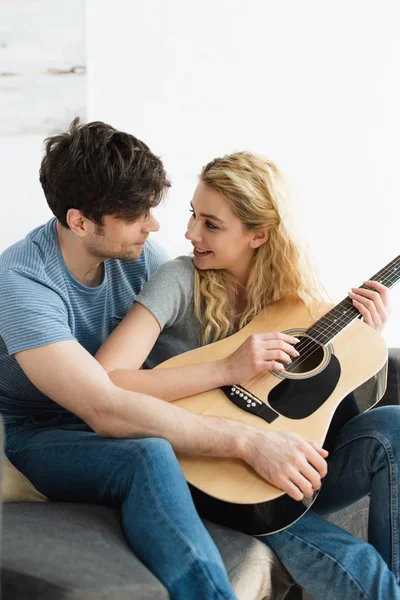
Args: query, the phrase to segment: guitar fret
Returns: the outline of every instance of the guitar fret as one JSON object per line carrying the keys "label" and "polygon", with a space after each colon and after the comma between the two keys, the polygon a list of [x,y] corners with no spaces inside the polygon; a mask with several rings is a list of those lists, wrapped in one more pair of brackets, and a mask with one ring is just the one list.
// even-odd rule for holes
{"label": "guitar fret", "polygon": [[[310,327],[305,333],[323,344],[327,344],[331,340],[356,318],[362,317],[359,312],[354,306],[350,298],[346,297],[334,307],[325,315]],[[397,283],[400,278],[400,255],[369,279],[376,281],[389,288],[393,287]],[[370,289],[367,285],[363,284],[359,288]]]}

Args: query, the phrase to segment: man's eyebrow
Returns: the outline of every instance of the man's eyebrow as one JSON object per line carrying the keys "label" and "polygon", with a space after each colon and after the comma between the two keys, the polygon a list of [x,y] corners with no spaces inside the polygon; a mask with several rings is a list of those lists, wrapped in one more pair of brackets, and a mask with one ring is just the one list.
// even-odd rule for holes
{"label": "man's eyebrow", "polygon": [[[212,214],[202,213],[200,213],[200,216],[206,218],[211,219],[217,221],[221,223],[224,223],[224,221],[216,216]],[[191,202],[190,204],[193,210],[193,205]]]}

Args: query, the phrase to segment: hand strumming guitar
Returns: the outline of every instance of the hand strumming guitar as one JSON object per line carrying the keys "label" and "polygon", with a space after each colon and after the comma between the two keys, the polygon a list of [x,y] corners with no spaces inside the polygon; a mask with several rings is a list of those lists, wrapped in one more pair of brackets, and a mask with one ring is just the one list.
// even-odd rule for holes
{"label": "hand strumming guitar", "polygon": [[299,354],[294,346],[299,340],[292,336],[279,332],[270,333],[254,334],[248,337],[246,341],[234,352],[223,361],[223,365],[227,373],[227,380],[229,384],[233,383],[242,382],[252,377],[261,372],[271,370],[285,370],[283,363],[291,364],[292,360],[291,357],[296,358]]}

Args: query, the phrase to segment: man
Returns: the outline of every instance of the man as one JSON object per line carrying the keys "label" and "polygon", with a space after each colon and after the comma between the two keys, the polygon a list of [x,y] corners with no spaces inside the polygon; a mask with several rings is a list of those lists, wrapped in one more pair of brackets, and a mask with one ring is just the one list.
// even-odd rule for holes
{"label": "man", "polygon": [[231,423],[195,415],[155,398],[117,388],[93,356],[102,343],[131,307],[135,297],[151,274],[164,260],[162,253],[146,238],[159,227],[150,210],[159,203],[169,184],[162,163],[142,141],[100,122],[83,125],[76,118],[67,132],[48,138],[40,172],[40,180],[48,203],[55,217],[6,250],[0,258],[0,407],[6,426],[6,453],[11,460],[49,500],[80,501],[121,505],[124,531],[134,552],[166,586],[172,599],[231,599],[235,597],[218,551],[196,512],[187,486],[173,450],[222,456],[231,455],[243,456]]}

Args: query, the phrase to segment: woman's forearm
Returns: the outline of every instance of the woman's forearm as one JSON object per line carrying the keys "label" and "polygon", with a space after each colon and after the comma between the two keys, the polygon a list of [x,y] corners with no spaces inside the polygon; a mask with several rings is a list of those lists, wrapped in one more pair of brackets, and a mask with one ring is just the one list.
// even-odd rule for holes
{"label": "woman's forearm", "polygon": [[119,387],[127,390],[145,393],[169,402],[229,384],[229,371],[225,360],[217,361],[166,369],[138,370],[117,370],[110,372],[109,376],[113,383]]}

